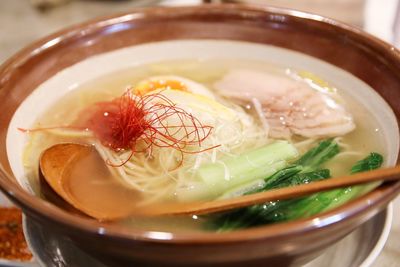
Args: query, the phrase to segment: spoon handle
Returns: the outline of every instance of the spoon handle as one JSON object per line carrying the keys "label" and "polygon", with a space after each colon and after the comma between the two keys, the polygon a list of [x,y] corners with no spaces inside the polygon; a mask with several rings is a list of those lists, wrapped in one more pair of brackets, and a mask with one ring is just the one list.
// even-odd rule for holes
{"label": "spoon handle", "polygon": [[241,196],[241,197],[225,200],[205,202],[201,203],[194,203],[171,206],[170,208],[156,211],[157,215],[175,215],[194,214],[198,215],[228,210],[262,203],[275,200],[280,200],[294,198],[309,195],[313,193],[360,184],[385,180],[400,180],[400,166],[395,166],[395,167],[370,171],[356,174],[333,178],[301,185],[276,189],[254,194]]}

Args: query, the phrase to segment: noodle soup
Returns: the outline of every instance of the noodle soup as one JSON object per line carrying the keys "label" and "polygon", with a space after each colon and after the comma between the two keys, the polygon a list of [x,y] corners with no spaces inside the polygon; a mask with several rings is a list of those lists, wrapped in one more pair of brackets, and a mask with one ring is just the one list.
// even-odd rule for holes
{"label": "noodle soup", "polygon": [[[101,209],[106,205],[113,207],[128,206],[149,208],[167,203],[216,200],[284,186],[289,186],[342,175],[349,174],[354,166],[373,152],[387,160],[388,154],[381,127],[374,114],[343,88],[304,69],[289,68],[252,60],[214,59],[198,60],[176,60],[147,64],[109,74],[85,83],[65,95],[39,117],[26,134],[30,137],[23,154],[24,169],[33,193],[40,195],[38,162],[42,152],[53,145],[61,143],[77,143],[95,146],[98,153],[85,158],[74,166],[68,187],[81,202]],[[353,187],[294,200],[272,202],[219,215],[148,218],[133,217],[113,222],[150,230],[175,231],[231,230],[311,216],[337,206],[372,189],[377,184],[360,187]],[[324,148],[319,158],[304,158],[311,149]],[[285,178],[272,182],[284,170],[294,171],[290,182]]]}

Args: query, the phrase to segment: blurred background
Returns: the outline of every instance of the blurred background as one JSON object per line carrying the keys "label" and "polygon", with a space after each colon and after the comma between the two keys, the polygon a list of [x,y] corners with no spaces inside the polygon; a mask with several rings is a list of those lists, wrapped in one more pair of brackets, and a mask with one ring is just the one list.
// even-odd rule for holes
{"label": "blurred background", "polygon": [[[296,9],[310,12],[333,18],[361,28],[397,46],[400,45],[399,38],[400,26],[399,15],[398,0],[274,0],[164,0],[32,0],[0,0],[0,63],[4,62],[8,57],[33,41],[60,29],[98,16],[128,11],[132,8],[153,5],[194,5],[203,3],[238,2],[242,3],[265,4]],[[400,214],[396,213],[400,208],[400,199],[395,200],[393,227],[388,241],[383,251],[373,266],[378,267],[393,267],[400,266]]]}
{"label": "blurred background", "polygon": [[394,19],[396,17],[398,0],[281,0],[163,0],[41,0],[0,0],[0,63],[10,55],[34,40],[67,26],[84,21],[91,18],[103,15],[126,11],[135,7],[151,5],[180,5],[199,4],[203,2],[234,2],[260,4],[287,7],[310,12],[333,18],[362,28],[390,42],[394,42],[397,37],[394,33],[396,23]]}

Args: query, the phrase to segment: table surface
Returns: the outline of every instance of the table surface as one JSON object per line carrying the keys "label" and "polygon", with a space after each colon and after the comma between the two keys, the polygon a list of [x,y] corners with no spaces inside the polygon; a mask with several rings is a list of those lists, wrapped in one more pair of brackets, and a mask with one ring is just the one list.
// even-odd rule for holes
{"label": "table surface", "polygon": [[[44,12],[33,8],[30,1],[26,0],[0,0],[0,63],[11,55],[31,42],[37,39],[62,28],[94,17],[118,12],[122,12],[138,5],[143,4],[144,1],[71,1],[67,4]],[[400,213],[396,212],[400,209],[400,198],[397,198],[394,203],[394,216],[392,228],[387,242],[382,252],[373,265],[373,267],[395,267],[400,266]],[[188,0],[180,0],[150,1],[151,3],[161,2],[169,4],[180,4]],[[359,8],[359,6],[351,4],[351,8]],[[200,1],[194,0],[188,2],[195,3]],[[344,1],[338,1],[343,3]]]}

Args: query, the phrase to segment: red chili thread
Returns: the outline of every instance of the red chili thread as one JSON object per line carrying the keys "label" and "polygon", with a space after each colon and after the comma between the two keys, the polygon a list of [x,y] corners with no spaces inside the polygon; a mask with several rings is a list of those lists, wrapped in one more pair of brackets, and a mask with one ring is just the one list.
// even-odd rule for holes
{"label": "red chili thread", "polygon": [[[202,142],[211,135],[213,127],[204,125],[191,114],[179,107],[168,98],[161,93],[156,93],[144,95],[134,95],[127,91],[123,96],[109,102],[96,103],[97,109],[84,125],[84,126],[93,131],[95,135],[104,145],[109,147],[116,151],[131,149],[130,157],[120,164],[116,165],[110,162],[108,164],[116,167],[124,165],[132,157],[134,153],[147,151],[151,155],[154,146],[161,148],[172,148],[181,152],[181,159],[177,168],[182,165],[185,152],[191,154],[200,153],[218,147],[218,145],[195,151],[187,150],[188,146],[195,145],[201,147]],[[168,125],[168,119],[174,116],[179,119],[177,125]],[[140,142],[146,144],[145,149],[137,150],[136,145]]]}

